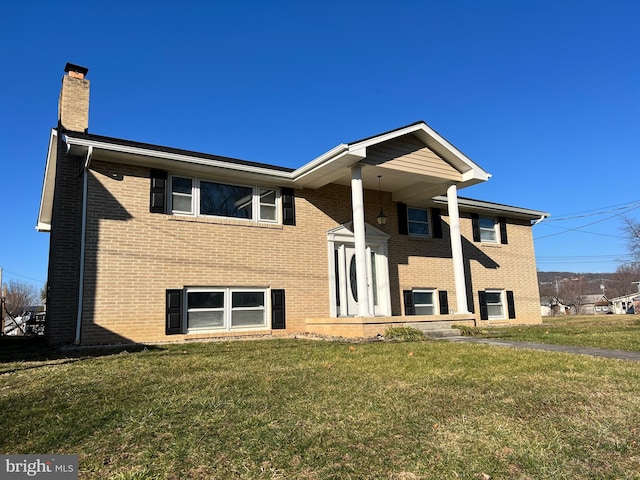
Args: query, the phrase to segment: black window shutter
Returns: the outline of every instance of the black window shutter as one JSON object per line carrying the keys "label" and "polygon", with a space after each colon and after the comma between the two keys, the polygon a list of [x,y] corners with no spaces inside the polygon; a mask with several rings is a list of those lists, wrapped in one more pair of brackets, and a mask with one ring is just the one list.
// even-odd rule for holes
{"label": "black window shutter", "polygon": [[286,329],[285,314],[285,289],[271,289],[271,300],[272,322],[272,329]]}
{"label": "black window shutter", "polygon": [[514,319],[516,318],[515,305],[514,296],[514,292],[512,291],[506,291],[507,296],[508,316],[509,319]]}
{"label": "black window shutter", "polygon": [[183,290],[179,289],[168,289],[166,292],[166,323],[165,334],[168,335],[179,334],[183,333],[183,325],[184,321],[183,316]]}
{"label": "black window shutter", "polygon": [[402,203],[398,203],[397,206],[398,216],[398,220],[399,234],[408,235],[408,224],[407,209],[407,205]]}
{"label": "black window shutter", "polygon": [[501,244],[508,244],[507,229],[507,225],[506,218],[504,217],[498,217],[498,219],[500,227],[500,238]]}
{"label": "black window shutter", "polygon": [[486,295],[485,291],[480,291],[478,292],[480,311],[480,316],[481,320],[488,320],[488,309],[487,304]]}
{"label": "black window shutter", "polygon": [[166,200],[167,194],[167,180],[168,176],[166,171],[158,170],[151,170],[150,175],[150,213],[167,213],[167,204]]}
{"label": "black window shutter", "polygon": [[296,225],[295,212],[295,201],[294,190],[291,188],[282,188],[281,192],[282,208],[282,221],[284,225]]}
{"label": "black window shutter", "polygon": [[441,215],[440,209],[436,208],[431,208],[431,216],[433,227],[433,238],[443,238],[442,226]]}
{"label": "black window shutter", "polygon": [[439,307],[440,313],[441,315],[445,315],[449,314],[448,299],[448,292],[445,290],[441,290],[438,292],[439,298]]}
{"label": "black window shutter", "polygon": [[405,308],[405,316],[414,315],[415,315],[415,310],[414,305],[413,294],[412,290],[404,290],[403,293]]}
{"label": "black window shutter", "polygon": [[479,215],[475,213],[472,213],[471,216],[472,221],[473,239],[474,242],[480,242],[481,240],[479,222]]}

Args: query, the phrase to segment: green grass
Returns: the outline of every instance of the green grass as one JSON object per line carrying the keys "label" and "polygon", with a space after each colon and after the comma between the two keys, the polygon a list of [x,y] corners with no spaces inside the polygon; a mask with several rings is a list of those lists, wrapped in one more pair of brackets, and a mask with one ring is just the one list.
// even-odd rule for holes
{"label": "green grass", "polygon": [[588,316],[568,316],[543,318],[543,325],[506,327],[496,327],[483,329],[483,336],[518,341],[525,341],[588,347],[596,347],[630,351],[640,351],[640,316],[634,315],[607,315],[597,316],[592,315]]}
{"label": "green grass", "polygon": [[640,478],[640,364],[564,354],[432,341],[351,343],[297,340],[262,340],[171,345],[130,353],[105,350],[53,356],[41,347],[34,359],[23,356],[16,361],[1,355],[4,374],[0,374],[0,453],[79,453],[81,479],[399,479],[515,478],[528,479]]}

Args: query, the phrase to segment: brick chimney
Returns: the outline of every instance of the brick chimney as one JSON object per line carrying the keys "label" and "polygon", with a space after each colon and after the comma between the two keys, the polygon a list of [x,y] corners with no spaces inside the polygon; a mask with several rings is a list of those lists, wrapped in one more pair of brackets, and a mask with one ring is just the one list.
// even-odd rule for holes
{"label": "brick chimney", "polygon": [[78,132],[85,132],[88,128],[89,102],[89,87],[90,83],[85,77],[88,71],[88,68],[68,63],[64,66],[67,74],[62,77],[62,85],[59,100],[59,106],[58,117],[60,128]]}

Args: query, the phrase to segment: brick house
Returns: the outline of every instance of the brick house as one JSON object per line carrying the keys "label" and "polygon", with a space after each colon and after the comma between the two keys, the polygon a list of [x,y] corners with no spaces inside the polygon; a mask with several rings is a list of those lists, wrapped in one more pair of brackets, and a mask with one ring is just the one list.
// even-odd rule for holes
{"label": "brick house", "polygon": [[491,176],[422,121],[354,142],[342,144],[297,169],[292,169],[97,135],[88,132],[89,88],[86,68],[67,63],[62,81],[58,126],[51,131],[37,229],[50,233],[46,335],[51,343],[85,344],[177,341],[230,336],[310,332],[356,337],[377,335],[391,325],[445,320],[473,325],[541,323],[532,232],[532,226],[548,213],[457,196],[459,190],[487,180]]}

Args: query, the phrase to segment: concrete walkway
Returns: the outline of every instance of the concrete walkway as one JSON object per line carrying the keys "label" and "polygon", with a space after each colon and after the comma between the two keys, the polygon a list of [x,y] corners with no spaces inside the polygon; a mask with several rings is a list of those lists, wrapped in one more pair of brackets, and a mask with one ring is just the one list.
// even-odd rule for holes
{"label": "concrete walkway", "polygon": [[640,352],[636,352],[617,350],[589,347],[582,347],[526,342],[521,342],[497,339],[490,339],[461,336],[457,337],[443,338],[442,340],[453,342],[460,342],[475,343],[516,348],[523,348],[539,350],[568,353],[601,357],[631,361],[640,362]]}

